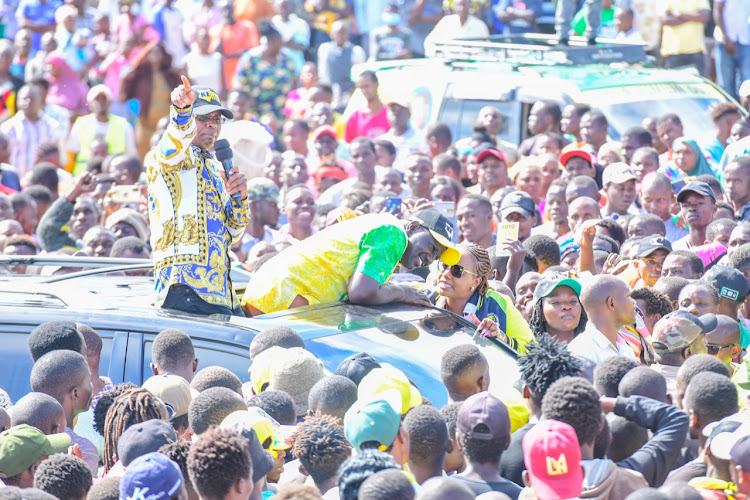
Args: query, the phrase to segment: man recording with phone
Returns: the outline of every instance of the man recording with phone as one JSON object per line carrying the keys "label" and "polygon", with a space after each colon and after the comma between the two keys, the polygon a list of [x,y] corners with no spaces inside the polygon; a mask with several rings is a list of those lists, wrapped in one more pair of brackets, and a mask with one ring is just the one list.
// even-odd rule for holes
{"label": "man recording with phone", "polygon": [[220,134],[222,123],[234,115],[222,105],[215,91],[206,87],[192,87],[187,78],[182,76],[183,84],[173,90],[171,96],[172,106],[169,126],[156,147],[146,157],[149,207],[157,305],[167,309],[174,309],[197,314],[242,314],[237,296],[233,292],[229,272],[230,263],[229,252],[232,243],[240,239],[249,220],[247,180],[234,166],[225,176],[224,169],[210,151]]}

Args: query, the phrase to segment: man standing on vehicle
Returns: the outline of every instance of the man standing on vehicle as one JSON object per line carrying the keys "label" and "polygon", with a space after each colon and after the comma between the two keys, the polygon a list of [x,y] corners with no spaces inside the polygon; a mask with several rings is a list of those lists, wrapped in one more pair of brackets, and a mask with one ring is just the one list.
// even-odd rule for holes
{"label": "man standing on vehicle", "polygon": [[[571,30],[571,24],[577,8],[577,2],[570,0],[558,0],[556,9],[555,22],[555,28],[560,46],[569,44],[569,34]],[[585,0],[584,11],[586,22],[586,30],[584,34],[588,41],[589,45],[596,45],[596,36],[601,22],[602,0]]]}
{"label": "man standing on vehicle", "polygon": [[461,256],[452,244],[453,224],[434,209],[416,211],[404,220],[400,220],[389,214],[369,214],[339,223],[306,239],[305,244],[289,247],[270,260],[255,273],[242,299],[243,311],[253,316],[309,305],[334,302],[348,298],[351,303],[373,305],[397,302],[416,305],[432,306],[427,296],[412,287],[387,283],[398,263],[409,269],[428,266],[439,257],[447,266],[455,265]]}
{"label": "man standing on vehicle", "polygon": [[[242,314],[238,297],[234,294],[229,276],[229,251],[232,243],[240,239],[249,220],[247,186],[246,178],[234,166],[225,182],[223,169],[210,153],[225,118],[233,118],[233,114],[222,106],[215,91],[205,87],[193,88],[187,78],[182,76],[183,84],[173,90],[171,96],[172,106],[170,123],[160,142],[146,157],[151,235],[155,269],[156,300],[161,307],[199,314]],[[242,202],[237,207],[230,196],[240,192]]]}

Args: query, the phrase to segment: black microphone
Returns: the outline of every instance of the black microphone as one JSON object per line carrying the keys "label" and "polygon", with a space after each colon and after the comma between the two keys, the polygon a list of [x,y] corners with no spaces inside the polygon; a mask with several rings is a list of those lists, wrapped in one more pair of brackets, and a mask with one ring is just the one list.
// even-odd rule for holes
{"label": "black microphone", "polygon": [[[223,166],[228,180],[230,176],[230,171],[233,167],[232,163],[233,153],[227,139],[220,139],[215,142],[214,147],[216,158]],[[239,207],[242,205],[241,194],[242,193],[238,192],[232,195],[232,197],[235,207]]]}

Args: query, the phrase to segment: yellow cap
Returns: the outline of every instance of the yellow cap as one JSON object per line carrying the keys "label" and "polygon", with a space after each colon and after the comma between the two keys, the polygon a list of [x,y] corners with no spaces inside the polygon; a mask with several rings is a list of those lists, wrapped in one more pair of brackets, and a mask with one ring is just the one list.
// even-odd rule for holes
{"label": "yellow cap", "polygon": [[361,381],[358,387],[358,399],[368,401],[376,399],[375,397],[384,392],[395,389],[401,396],[401,413],[405,414],[411,409],[422,404],[422,397],[419,391],[409,380],[403,372],[392,366],[384,363],[380,368],[376,368],[370,371]]}
{"label": "yellow cap", "polygon": [[277,346],[273,346],[257,355],[253,360],[251,365],[248,370],[250,377],[253,390],[255,394],[261,393],[270,382],[270,378],[271,366],[274,356],[280,356],[286,349]]}

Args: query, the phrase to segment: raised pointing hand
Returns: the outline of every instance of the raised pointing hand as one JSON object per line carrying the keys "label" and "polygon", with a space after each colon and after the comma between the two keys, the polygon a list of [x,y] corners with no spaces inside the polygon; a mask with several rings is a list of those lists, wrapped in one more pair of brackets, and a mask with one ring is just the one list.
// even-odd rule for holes
{"label": "raised pointing hand", "polygon": [[177,108],[182,109],[190,106],[196,101],[196,96],[187,77],[183,75],[181,77],[183,84],[174,89],[171,94],[171,100],[173,105]]}

